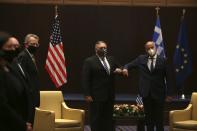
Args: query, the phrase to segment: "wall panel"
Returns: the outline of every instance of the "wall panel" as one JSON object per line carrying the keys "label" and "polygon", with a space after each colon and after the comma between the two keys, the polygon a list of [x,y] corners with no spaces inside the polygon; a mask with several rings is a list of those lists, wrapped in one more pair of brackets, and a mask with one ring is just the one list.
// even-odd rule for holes
{"label": "wall panel", "polygon": [[164,0],[133,0],[133,4],[135,5],[146,6],[158,6],[156,5],[161,6],[165,6],[166,5],[166,1]]}
{"label": "wall panel", "polygon": [[31,3],[34,4],[63,4],[63,0],[27,0],[29,4],[30,3],[31,5]]}
{"label": "wall panel", "polygon": [[98,4],[98,0],[64,0],[64,4],[74,4],[85,5],[83,4],[88,5],[97,5]]}
{"label": "wall panel", "polygon": [[99,4],[102,5],[125,5],[130,6],[132,2],[132,0],[99,0]]}
{"label": "wall panel", "polygon": [[65,4],[72,5],[107,5],[115,6],[113,5],[122,6],[176,6],[193,7],[197,7],[197,0],[0,0],[0,3],[19,3],[36,4],[62,4],[67,5]]}
{"label": "wall panel", "polygon": [[166,1],[167,5],[168,6],[197,6],[197,0],[166,0],[167,2]]}
{"label": "wall panel", "polygon": [[27,0],[0,0],[0,3],[27,3]]}

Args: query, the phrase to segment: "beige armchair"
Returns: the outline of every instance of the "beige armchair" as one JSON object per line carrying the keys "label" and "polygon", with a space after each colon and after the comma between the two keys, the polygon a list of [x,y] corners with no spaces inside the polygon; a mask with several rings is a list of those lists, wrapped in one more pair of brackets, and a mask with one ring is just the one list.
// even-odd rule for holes
{"label": "beige armchair", "polygon": [[169,117],[170,121],[169,120],[170,124],[170,131],[197,131],[197,92],[193,93],[192,94],[191,101],[187,108],[183,110],[178,110],[170,111]]}
{"label": "beige armchair", "polygon": [[84,129],[84,117],[85,113],[84,110],[76,109],[69,108],[65,103],[63,97],[62,92],[60,91],[41,91],[40,94],[40,107],[38,108],[36,108],[35,115],[33,131],[83,131]]}

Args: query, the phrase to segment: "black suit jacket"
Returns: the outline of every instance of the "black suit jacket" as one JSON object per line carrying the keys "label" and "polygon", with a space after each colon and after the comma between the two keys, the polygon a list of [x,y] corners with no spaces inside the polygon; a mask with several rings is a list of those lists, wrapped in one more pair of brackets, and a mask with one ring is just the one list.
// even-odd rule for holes
{"label": "black suit jacket", "polygon": [[27,98],[28,96],[29,101],[28,102],[28,113],[27,122],[33,123],[34,118],[35,106],[35,99],[34,101],[35,97],[35,92],[31,85],[30,85],[31,83],[29,82],[30,78],[28,77],[30,77],[28,73],[22,68],[21,63],[17,60],[19,59],[15,59],[12,63],[11,66],[15,73],[17,73],[17,74],[20,78],[21,79],[24,81],[27,87],[29,92]]}
{"label": "black suit jacket", "polygon": [[150,71],[147,65],[148,60],[148,56],[146,55],[141,55],[131,62],[125,65],[124,68],[128,69],[129,70],[134,68],[138,70],[139,72],[139,92],[142,97],[146,97],[150,94],[153,98],[160,100],[164,100],[165,98],[167,87],[168,84],[166,84],[165,79],[168,80],[167,73],[167,68],[166,59],[163,58],[159,56],[157,56],[156,62],[155,66],[154,71],[150,72]]}
{"label": "black suit jacket", "polygon": [[82,73],[82,85],[84,90],[85,96],[92,96],[93,100],[95,101],[99,101],[114,100],[114,86],[113,88],[114,80],[114,75],[113,71],[118,67],[120,67],[116,62],[113,57],[107,57],[108,62],[110,66],[110,75],[108,75],[102,64],[99,59],[98,56],[94,55],[86,59],[84,62]]}
{"label": "black suit jacket", "polygon": [[11,131],[15,130],[26,131],[26,122],[27,122],[30,111],[29,108],[29,90],[26,83],[22,77],[13,69],[11,65],[7,65],[7,67],[5,68],[0,67],[0,119],[0,130],[3,131]]}
{"label": "black suit jacket", "polygon": [[22,68],[26,74],[28,83],[29,83],[29,88],[30,86],[33,96],[33,100],[34,98],[33,102],[35,107],[39,107],[40,103],[40,96],[39,92],[40,84],[38,72],[37,68],[35,64],[32,59],[32,58],[28,52],[26,48],[25,50],[22,51],[18,56],[17,60],[20,64]]}

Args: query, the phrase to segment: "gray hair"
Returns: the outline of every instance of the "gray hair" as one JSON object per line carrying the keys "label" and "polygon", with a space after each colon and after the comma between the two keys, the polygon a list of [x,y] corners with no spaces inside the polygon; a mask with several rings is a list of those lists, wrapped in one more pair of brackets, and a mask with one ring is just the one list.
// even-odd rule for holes
{"label": "gray hair", "polygon": [[27,34],[25,37],[24,43],[27,43],[30,37],[32,37],[38,40],[39,40],[39,37],[35,34]]}

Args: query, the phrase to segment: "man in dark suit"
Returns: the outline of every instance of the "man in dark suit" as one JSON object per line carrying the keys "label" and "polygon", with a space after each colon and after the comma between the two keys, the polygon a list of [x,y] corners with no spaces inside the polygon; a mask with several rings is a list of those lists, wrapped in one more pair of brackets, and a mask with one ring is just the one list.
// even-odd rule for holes
{"label": "man in dark suit", "polygon": [[167,70],[166,59],[156,54],[156,48],[154,42],[150,41],[145,44],[145,49],[147,53],[147,55],[141,55],[129,63],[124,66],[123,73],[124,75],[128,76],[128,70],[135,69],[139,70],[139,92],[143,99],[144,109],[146,118],[147,130],[150,131],[154,131],[154,126],[156,126],[157,131],[162,131],[164,130],[163,125],[163,121],[164,105],[166,93],[167,85],[166,87]]}
{"label": "man in dark suit", "polygon": [[[28,86],[24,80],[12,66],[11,63],[18,53],[18,49],[19,45],[18,41],[15,38],[11,37],[9,39],[5,40],[2,43],[2,38],[0,38],[0,86],[0,128],[1,131],[11,131],[15,130],[26,131],[32,131],[32,128],[31,123],[28,122],[28,116],[30,112],[29,107],[28,109],[29,101],[29,90]],[[0,37],[2,37],[1,34]]]}
{"label": "man in dark suit", "polygon": [[18,55],[17,62],[20,66],[20,67],[23,71],[22,75],[26,78],[27,83],[28,83],[30,88],[31,94],[30,98],[32,99],[32,105],[29,107],[32,107],[32,113],[30,116],[30,122],[33,123],[34,119],[35,107],[39,107],[40,103],[40,92],[39,94],[40,83],[39,79],[38,70],[35,58],[35,56],[34,56],[39,46],[39,38],[37,35],[33,34],[27,34],[25,38],[25,49]]}
{"label": "man in dark suit", "polygon": [[120,67],[116,62],[114,58],[106,55],[107,53],[107,44],[103,41],[100,41],[96,42],[95,47],[96,55],[94,55],[86,59],[84,62],[82,74],[82,84],[84,91],[85,95],[85,99],[89,104],[90,125],[92,131],[113,131],[113,124],[112,117],[113,113],[114,97],[114,78],[115,74],[119,74],[123,72],[122,71],[119,67]]}

